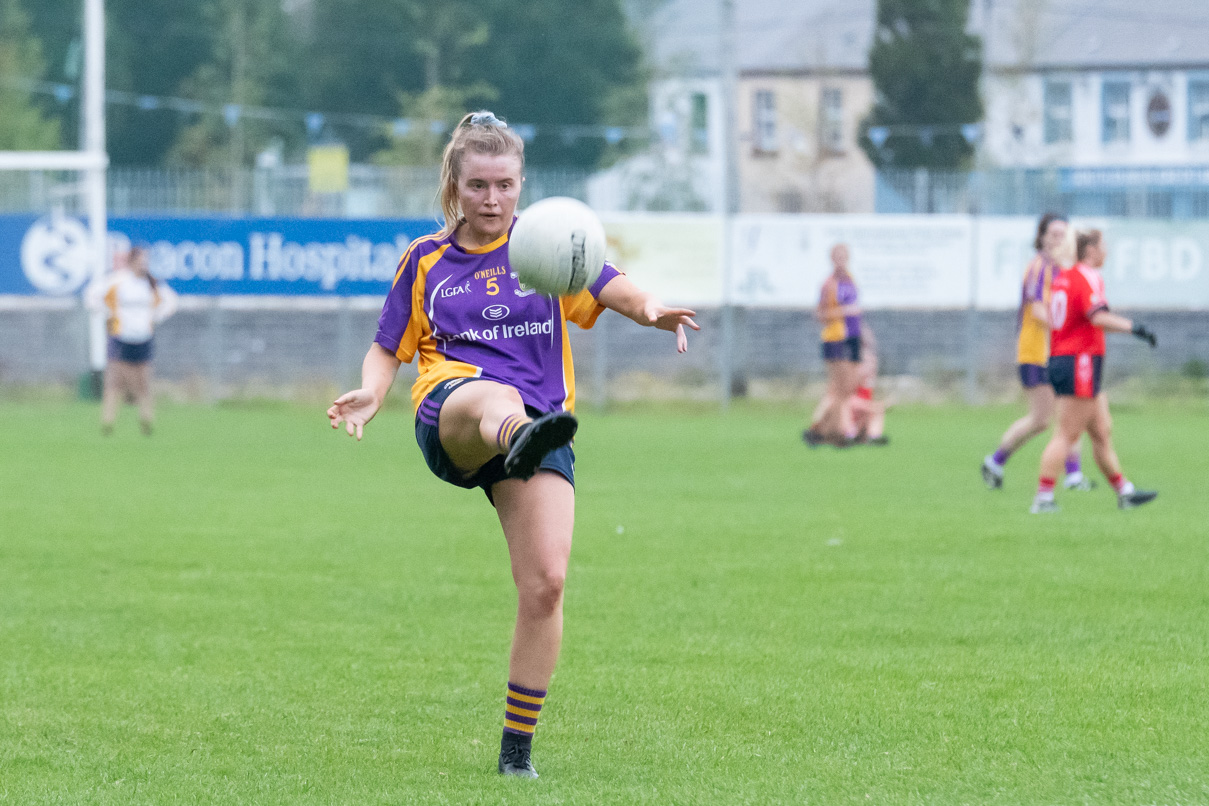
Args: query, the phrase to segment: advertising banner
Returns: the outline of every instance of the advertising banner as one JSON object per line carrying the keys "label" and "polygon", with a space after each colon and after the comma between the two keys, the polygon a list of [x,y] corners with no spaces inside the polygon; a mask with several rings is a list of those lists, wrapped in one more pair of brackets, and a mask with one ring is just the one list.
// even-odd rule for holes
{"label": "advertising banner", "polygon": [[668,305],[711,306],[720,304],[722,297],[721,251],[722,235],[722,219],[716,216],[694,215],[613,214],[602,217],[608,240],[608,258],[640,287],[657,295]]}
{"label": "advertising banner", "polygon": [[830,252],[835,244],[846,243],[850,251],[850,267],[860,291],[861,305],[870,308],[945,308],[966,307],[970,304],[971,220],[965,216],[830,215],[826,216],[744,215],[736,217],[732,251],[733,267],[731,299],[737,305],[811,307],[817,304],[820,286],[831,271]]}
{"label": "advertising banner", "polygon": [[[385,295],[394,276],[398,261],[412,239],[433,232],[432,220],[363,220],[280,218],[116,218],[109,220],[109,248],[111,256],[137,242],[148,246],[150,269],[155,276],[168,282],[178,293],[189,295]],[[64,296],[77,293],[89,279],[90,256],[85,225],[73,217],[0,216],[0,294]]]}
{"label": "advertising banner", "polygon": [[[1072,219],[1071,226],[1077,229],[1095,227],[1104,232],[1108,255],[1103,271],[1107,296],[1112,305],[1123,308],[1150,308],[1176,310],[1209,310],[1209,222],[1113,218],[1109,219]],[[977,220],[976,229],[978,260],[976,295],[978,307],[984,309],[1005,309],[1018,307],[1023,274],[1034,253],[1035,219],[1028,217],[986,217]]]}
{"label": "advertising banner", "polygon": [[1103,271],[1108,301],[1117,307],[1209,310],[1209,221],[1183,222],[1176,221],[1112,219],[1104,223],[1108,257]]}
{"label": "advertising banner", "polygon": [[[730,284],[724,288],[722,218],[710,215],[636,213],[604,215],[609,257],[638,284],[671,304],[714,307],[728,300],[740,306],[809,308],[817,304],[819,289],[831,268],[829,252],[836,243],[847,243],[863,306],[870,309],[932,309],[977,307],[991,311],[1016,308],[1024,269],[1033,255],[1034,217],[737,215],[732,221]],[[390,286],[399,258],[413,239],[433,233],[433,221],[278,218],[147,218],[111,218],[109,242],[110,256],[138,242],[148,245],[151,271],[184,295],[383,296]],[[1109,255],[1104,273],[1109,300],[1117,307],[1209,311],[1209,221],[1090,219],[1071,222],[1075,227],[1098,226],[1105,231]],[[69,216],[0,215],[0,296],[69,297],[80,292],[90,277],[91,253],[85,223]]]}
{"label": "advertising banner", "polygon": [[977,219],[973,234],[976,244],[978,272],[975,282],[975,298],[977,307],[987,310],[1016,309],[1020,303],[1024,271],[1035,255],[1033,244],[1037,222],[1033,217],[984,217]]}

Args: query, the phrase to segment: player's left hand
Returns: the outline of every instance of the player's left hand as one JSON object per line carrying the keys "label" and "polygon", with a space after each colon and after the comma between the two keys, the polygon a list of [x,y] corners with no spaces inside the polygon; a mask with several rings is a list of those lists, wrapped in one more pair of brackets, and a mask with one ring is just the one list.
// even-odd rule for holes
{"label": "player's left hand", "polygon": [[682,308],[670,308],[659,305],[649,305],[645,312],[646,318],[650,325],[659,329],[675,333],[677,340],[677,351],[682,353],[687,350],[687,337],[684,329],[686,326],[694,330],[700,330],[700,326],[691,318],[697,314],[693,310]]}
{"label": "player's left hand", "polygon": [[1151,348],[1157,347],[1157,335],[1143,324],[1135,324],[1132,329],[1131,333],[1136,337],[1148,343]]}

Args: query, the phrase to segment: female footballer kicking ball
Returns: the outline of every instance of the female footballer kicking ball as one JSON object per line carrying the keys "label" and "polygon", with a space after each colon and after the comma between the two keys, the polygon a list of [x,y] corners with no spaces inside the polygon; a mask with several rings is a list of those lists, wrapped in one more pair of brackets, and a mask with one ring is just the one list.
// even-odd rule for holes
{"label": "female footballer kicking ball", "polygon": [[1111,422],[1106,395],[1100,389],[1103,358],[1105,354],[1105,331],[1129,333],[1145,341],[1153,348],[1157,342],[1156,335],[1144,326],[1109,311],[1100,270],[1108,253],[1100,230],[1089,230],[1077,234],[1077,264],[1062,273],[1051,283],[1050,314],[1053,327],[1048,371],[1057,399],[1057,423],[1050,441],[1042,453],[1038,490],[1030,511],[1035,514],[1057,511],[1054,495],[1055,480],[1065,458],[1084,432],[1089,435],[1096,463],[1117,493],[1119,509],[1129,509],[1146,503],[1157,497],[1157,492],[1136,489],[1124,475],[1111,440]]}
{"label": "female footballer kicking ball", "polygon": [[530,746],[562,639],[562,602],[574,521],[574,377],[566,322],[589,328],[607,307],[639,323],[675,333],[679,352],[686,351],[685,326],[698,330],[692,310],[666,307],[606,263],[597,281],[586,291],[559,298],[544,297],[520,285],[508,262],[508,242],[523,181],[524,145],[520,137],[489,111],[467,115],[456,128],[442,158],[441,201],[446,223],[440,232],[414,241],[402,258],[379,321],[379,328],[363,364],[362,387],[338,397],[327,412],[333,429],[343,424],[357,439],[382,405],[401,363],[419,355],[419,375],[412,388],[417,442],[434,475],[464,489],[482,488],[494,505],[507,543],[519,603],[509,667],[499,773],[535,778]]}

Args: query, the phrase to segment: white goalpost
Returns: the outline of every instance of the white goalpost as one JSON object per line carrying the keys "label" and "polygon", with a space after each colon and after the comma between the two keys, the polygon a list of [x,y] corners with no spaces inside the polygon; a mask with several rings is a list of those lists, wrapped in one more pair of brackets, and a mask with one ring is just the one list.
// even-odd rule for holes
{"label": "white goalpost", "polygon": [[[83,126],[81,149],[74,151],[0,151],[0,170],[23,171],[75,171],[83,174],[82,192],[84,196],[90,243],[88,274],[95,279],[106,270],[107,246],[106,174],[108,164],[105,127],[105,33],[104,0],[84,0],[84,61],[83,84],[81,93]],[[89,325],[89,360],[92,371],[102,371],[105,361],[105,336],[103,315],[91,314]]]}

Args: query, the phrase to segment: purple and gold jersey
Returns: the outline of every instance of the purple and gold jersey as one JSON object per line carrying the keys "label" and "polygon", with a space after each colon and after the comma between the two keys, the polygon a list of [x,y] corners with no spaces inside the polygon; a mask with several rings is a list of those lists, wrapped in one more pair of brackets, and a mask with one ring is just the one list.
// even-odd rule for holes
{"label": "purple and gold jersey", "polygon": [[[838,280],[832,277],[825,282],[822,292],[823,307],[828,308],[857,304],[858,294],[855,283],[850,280]],[[822,329],[821,340],[825,342],[835,342],[860,337],[860,315],[854,315],[829,320]]]}
{"label": "purple and gold jersey", "polygon": [[1046,254],[1038,252],[1027,268],[1023,279],[1021,301],[1018,316],[1018,326],[1019,330],[1017,360],[1018,364],[1046,365],[1049,355],[1049,334],[1048,323],[1037,318],[1032,309],[1032,304],[1038,302],[1048,306],[1052,282],[1061,270],[1060,266]]}
{"label": "purple and gold jersey", "polygon": [[575,397],[573,364],[566,324],[569,320],[586,329],[591,327],[604,308],[595,298],[619,272],[608,262],[592,287],[578,294],[553,299],[522,288],[508,262],[508,234],[477,250],[462,248],[453,236],[434,235],[414,240],[402,258],[381,315],[375,342],[406,363],[419,353],[419,375],[411,390],[414,409],[439,383],[455,378],[484,378],[516,387],[524,402],[542,412],[573,411]]}

